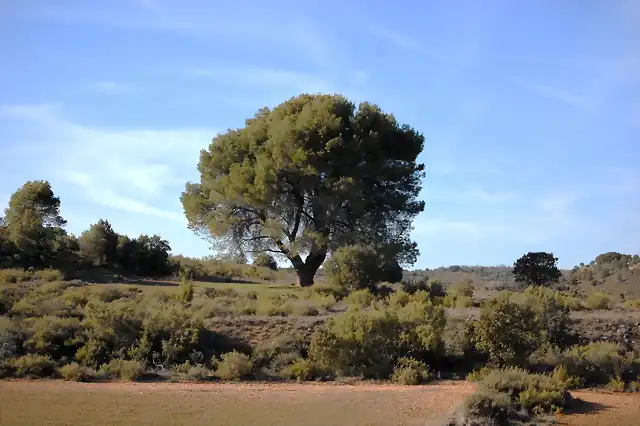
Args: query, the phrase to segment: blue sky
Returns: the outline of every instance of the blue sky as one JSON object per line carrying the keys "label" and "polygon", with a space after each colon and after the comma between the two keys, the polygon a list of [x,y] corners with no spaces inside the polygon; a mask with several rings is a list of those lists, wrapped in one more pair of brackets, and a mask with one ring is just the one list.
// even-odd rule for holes
{"label": "blue sky", "polygon": [[603,251],[640,252],[640,2],[636,0],[424,1],[263,1],[117,0],[100,2],[75,0],[14,2],[0,0],[0,45],[4,58],[0,71],[0,203],[5,206],[11,193],[28,179],[48,179],[62,200],[62,211],[71,232],[79,233],[100,218],[107,218],[118,232],[134,235],[158,233],[170,241],[174,252],[195,256],[208,254],[208,245],[188,231],[178,198],[186,181],[196,179],[198,154],[217,132],[239,126],[261,106],[271,106],[302,92],[340,92],[356,101],[369,100],[425,134],[426,146],[420,159],[428,165],[423,192],[427,210],[415,220],[414,236],[422,252],[416,268],[455,264],[510,264],[525,251],[553,251],[565,267],[588,261]]}

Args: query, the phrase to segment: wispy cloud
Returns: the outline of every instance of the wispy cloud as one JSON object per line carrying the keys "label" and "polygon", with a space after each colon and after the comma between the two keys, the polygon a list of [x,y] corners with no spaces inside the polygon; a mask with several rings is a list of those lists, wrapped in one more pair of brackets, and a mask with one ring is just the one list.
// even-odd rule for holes
{"label": "wispy cloud", "polygon": [[280,5],[272,3],[253,2],[245,3],[195,1],[173,2],[146,0],[120,2],[116,5],[71,2],[54,5],[48,2],[41,2],[37,8],[22,8],[21,12],[40,19],[70,22],[79,22],[136,29],[141,30],[169,32],[183,36],[214,40],[247,42],[280,52],[287,49],[298,58],[312,61],[316,66],[329,67],[338,63],[339,52],[332,40],[332,34],[321,30],[309,16],[287,3]]}
{"label": "wispy cloud", "polygon": [[249,85],[255,87],[277,89],[290,89],[299,92],[322,92],[330,90],[331,86],[336,86],[324,75],[310,73],[268,68],[236,67],[234,68],[208,67],[197,67],[186,70],[188,74],[211,79],[221,83],[245,86]]}
{"label": "wispy cloud", "polygon": [[34,159],[41,158],[41,171],[53,180],[71,185],[79,190],[89,199],[96,203],[116,209],[157,217],[177,222],[184,222],[177,199],[186,181],[194,178],[199,150],[207,145],[215,133],[214,129],[188,129],[172,130],[138,129],[132,130],[97,128],[76,123],[66,118],[57,107],[49,105],[23,105],[0,108],[0,118],[11,120],[12,127],[31,129],[32,135],[21,143],[34,146]]}
{"label": "wispy cloud", "polygon": [[591,106],[590,102],[585,98],[579,95],[570,92],[566,90],[546,85],[531,83],[524,84],[527,88],[543,96],[577,107],[586,108]]}
{"label": "wispy cloud", "polygon": [[99,81],[92,82],[86,85],[87,89],[94,92],[109,95],[125,95],[133,93],[133,88],[130,84],[121,83],[109,80],[103,80]]}

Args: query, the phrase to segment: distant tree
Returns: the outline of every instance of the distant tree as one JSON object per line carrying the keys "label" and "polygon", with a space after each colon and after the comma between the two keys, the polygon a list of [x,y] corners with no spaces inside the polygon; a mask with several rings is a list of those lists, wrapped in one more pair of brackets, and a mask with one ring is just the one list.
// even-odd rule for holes
{"label": "distant tree", "polygon": [[28,181],[13,194],[5,211],[3,231],[7,239],[13,246],[17,252],[17,256],[22,266],[48,266],[55,260],[56,254],[65,246],[61,243],[66,233],[62,228],[67,223],[60,215],[60,199],[54,195],[52,188],[48,181]]}
{"label": "distant tree", "polygon": [[208,150],[202,151],[199,163],[200,183],[188,183],[181,199],[190,229],[212,239],[221,248],[249,253],[268,252],[286,257],[295,269],[301,286],[312,285],[317,271],[329,254],[341,247],[356,244],[372,245],[377,248],[393,245],[397,246],[395,261],[401,266],[415,263],[418,252],[416,244],[410,240],[411,222],[416,215],[424,210],[424,202],[417,200],[425,165],[415,162],[424,145],[424,137],[407,125],[400,125],[394,117],[371,103],[361,103],[358,107],[340,95],[303,95],[287,100],[273,109],[263,108],[241,128],[228,131],[215,137]]}
{"label": "distant tree", "polygon": [[78,240],[80,255],[85,259],[97,266],[101,266],[114,265],[116,261],[116,255],[119,238],[119,236],[112,228],[109,222],[101,219],[97,223],[92,225],[88,230],[82,233]]}
{"label": "distant tree", "polygon": [[141,235],[136,239],[132,239],[127,236],[119,236],[116,248],[116,255],[117,263],[124,269],[139,276],[150,277],[159,277],[167,275],[172,272],[172,265],[169,258],[171,248],[167,241],[156,235],[151,236],[145,235]]}
{"label": "distant tree", "polygon": [[116,247],[116,263],[122,268],[128,271],[134,272],[137,268],[137,260],[136,258],[138,250],[137,241],[125,235],[119,235]]}
{"label": "distant tree", "polygon": [[159,277],[171,273],[171,265],[169,261],[170,252],[171,248],[168,242],[157,235],[150,236],[142,235],[136,239],[136,273],[143,276],[154,277]]}
{"label": "distant tree", "polygon": [[522,283],[527,285],[546,286],[558,282],[562,274],[557,265],[557,259],[552,253],[540,252],[529,252],[521,257],[514,263],[513,274],[516,282]]}
{"label": "distant tree", "polygon": [[265,253],[261,253],[254,258],[253,263],[254,266],[266,267],[276,271],[278,270],[278,265],[274,257]]}

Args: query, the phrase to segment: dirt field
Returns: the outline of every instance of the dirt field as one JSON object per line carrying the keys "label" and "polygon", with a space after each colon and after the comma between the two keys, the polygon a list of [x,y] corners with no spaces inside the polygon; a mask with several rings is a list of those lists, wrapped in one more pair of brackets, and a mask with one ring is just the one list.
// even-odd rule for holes
{"label": "dirt field", "polygon": [[424,425],[450,411],[467,395],[473,391],[472,385],[462,382],[412,387],[388,385],[286,384],[177,384],[155,383],[113,383],[87,384],[56,381],[0,381],[0,422],[3,426],[120,425],[257,426],[323,426]]}
{"label": "dirt field", "polygon": [[603,393],[601,392],[578,392],[572,391],[572,395],[580,400],[576,409],[572,410],[573,412],[558,417],[558,423],[562,425],[581,426],[635,426],[640,424],[640,394]]}

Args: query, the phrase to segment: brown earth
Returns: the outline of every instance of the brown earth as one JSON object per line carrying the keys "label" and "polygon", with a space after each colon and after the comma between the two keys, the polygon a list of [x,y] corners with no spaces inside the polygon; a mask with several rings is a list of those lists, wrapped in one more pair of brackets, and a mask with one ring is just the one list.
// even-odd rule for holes
{"label": "brown earth", "polygon": [[59,381],[0,381],[0,423],[4,426],[66,425],[81,426],[125,425],[246,426],[299,426],[351,426],[423,425],[452,411],[475,388],[467,382],[441,382],[437,384],[422,386],[379,385],[369,384],[345,385],[324,383],[296,384],[270,383],[208,384],[156,383],[74,383]]}
{"label": "brown earth", "polygon": [[571,395],[581,400],[576,402],[576,406],[570,412],[558,416],[558,424],[563,425],[588,426],[635,426],[640,424],[640,394],[609,393],[590,391],[573,391]]}

